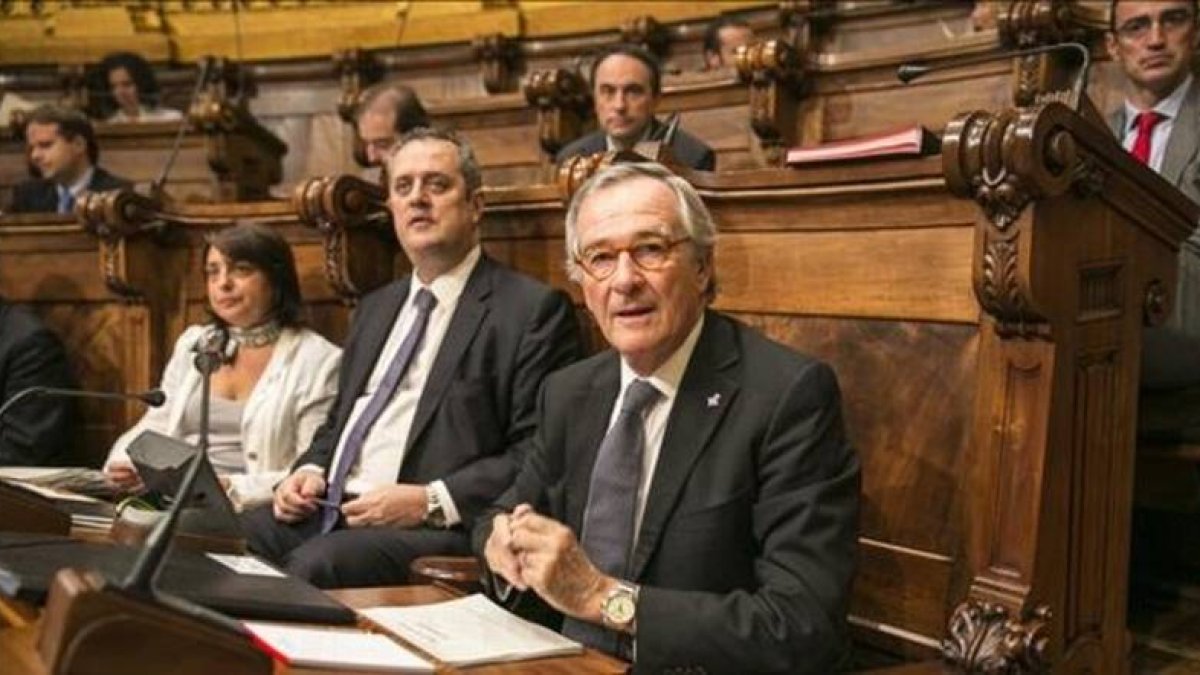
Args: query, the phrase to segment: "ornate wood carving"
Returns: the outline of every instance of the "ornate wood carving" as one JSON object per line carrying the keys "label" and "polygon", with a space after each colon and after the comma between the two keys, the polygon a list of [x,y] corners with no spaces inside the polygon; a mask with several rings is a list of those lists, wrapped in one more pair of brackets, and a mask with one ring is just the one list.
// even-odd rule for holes
{"label": "ornate wood carving", "polygon": [[482,81],[487,92],[493,94],[514,91],[516,84],[517,63],[520,55],[519,43],[501,33],[476,36],[472,42],[472,47],[475,57],[480,63]]}
{"label": "ornate wood carving", "polygon": [[782,0],[779,4],[779,24],[784,30],[788,42],[799,51],[803,52],[813,46],[829,27],[836,5],[835,0]]}
{"label": "ornate wood carving", "polygon": [[751,126],[762,145],[769,162],[777,166],[783,163],[787,148],[797,144],[796,131],[797,108],[805,83],[801,55],[793,46],[782,40],[770,40],[753,44],[737,52],[736,59],[739,76],[750,86],[750,104]]}
{"label": "ornate wood carving", "polygon": [[235,64],[225,59],[209,57],[200,69],[205,75],[200,96],[189,111],[189,121],[205,134],[208,163],[218,178],[218,199],[228,201],[250,201],[270,198],[269,188],[280,181],[282,176],[282,158],[288,147],[257,121],[249,111],[244,97],[232,98],[244,89]]}
{"label": "ornate wood carving", "polygon": [[58,75],[62,91],[60,105],[79,111],[87,111],[89,103],[86,68],[82,65],[76,64],[67,65],[59,65]]}
{"label": "ornate wood carving", "polygon": [[355,114],[362,92],[381,78],[382,70],[378,61],[371,52],[356,48],[336,51],[332,58],[339,77],[341,91],[337,106],[338,114],[345,122],[353,124]]}
{"label": "ornate wood carving", "polygon": [[949,637],[942,642],[943,658],[969,674],[1012,675],[1043,672],[1047,668],[1046,653],[1049,638],[1047,633],[1051,610],[1044,605],[1022,614],[1019,619],[1012,618],[1008,609],[998,604],[971,601],[958,605],[949,622]]}
{"label": "ornate wood carving", "polygon": [[293,194],[293,204],[301,222],[322,232],[325,239],[325,255],[324,270],[327,279],[338,295],[348,302],[353,302],[366,293],[392,280],[397,246],[386,204],[386,190],[379,185],[348,175],[338,175],[311,179],[299,185]]}
{"label": "ornate wood carving", "polygon": [[[1008,47],[1019,49],[1070,42],[1080,42],[1087,45],[1097,32],[1095,21],[1076,3],[1063,0],[1019,0],[1004,7],[997,18],[997,28],[1000,39]],[[1013,100],[1016,105],[1025,106],[1053,98],[1063,101],[1080,69],[1075,56],[1067,51],[1019,58],[1014,61]]]}
{"label": "ornate wood carving", "polygon": [[993,114],[977,112],[957,116],[947,127],[943,140],[943,165],[949,189],[956,194],[974,199],[984,211],[983,232],[977,238],[975,289],[982,308],[997,319],[998,329],[1007,334],[1031,335],[1045,331],[1043,313],[1031,292],[1025,261],[1030,237],[1021,224],[1026,207],[1035,200],[1064,194],[1070,189],[1077,195],[1090,193],[1103,179],[1098,177],[1093,163],[1087,161],[1064,124],[1074,113],[1061,104],[1052,103],[1028,109],[1012,109]]}
{"label": "ornate wood carving", "polygon": [[669,36],[665,26],[657,21],[652,15],[644,15],[627,20],[623,23],[620,30],[622,42],[641,45],[659,57],[665,56],[669,45]]}
{"label": "ornate wood carving", "polygon": [[117,191],[89,193],[76,204],[76,215],[87,230],[97,237],[100,243],[99,258],[100,271],[106,285],[113,293],[126,298],[144,298],[148,291],[146,280],[137,276],[134,270],[154,267],[149,265],[132,265],[134,257],[143,253],[144,245],[132,242],[135,235],[158,225],[161,203],[126,188]]}
{"label": "ornate wood carving", "polygon": [[592,109],[590,93],[583,77],[578,72],[562,68],[552,70],[538,71],[531,74],[523,88],[527,101],[538,109],[538,126],[539,142],[542,149],[552,156],[571,141],[581,136],[584,130],[584,123]]}
{"label": "ornate wood carving", "polygon": [[1165,284],[1160,279],[1154,279],[1145,287],[1143,303],[1143,321],[1146,326],[1160,326],[1170,314],[1171,305],[1170,295]]}

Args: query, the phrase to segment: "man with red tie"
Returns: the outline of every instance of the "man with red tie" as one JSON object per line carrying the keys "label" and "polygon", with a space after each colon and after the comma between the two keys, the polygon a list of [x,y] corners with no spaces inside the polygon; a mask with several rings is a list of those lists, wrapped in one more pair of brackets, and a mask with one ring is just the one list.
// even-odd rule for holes
{"label": "man with red tie", "polygon": [[[1128,78],[1127,99],[1110,117],[1110,126],[1123,147],[1191,199],[1200,204],[1200,90],[1190,69],[1200,33],[1197,27],[1198,4],[1196,0],[1146,2],[1115,1],[1110,4],[1110,29],[1106,39],[1108,52]],[[1172,317],[1163,331],[1147,331],[1142,383],[1159,388],[1200,384],[1200,356],[1188,339],[1200,341],[1200,233],[1194,233],[1182,246],[1179,255],[1179,279]],[[1157,355],[1190,355],[1186,364],[1175,358],[1157,358]]]}

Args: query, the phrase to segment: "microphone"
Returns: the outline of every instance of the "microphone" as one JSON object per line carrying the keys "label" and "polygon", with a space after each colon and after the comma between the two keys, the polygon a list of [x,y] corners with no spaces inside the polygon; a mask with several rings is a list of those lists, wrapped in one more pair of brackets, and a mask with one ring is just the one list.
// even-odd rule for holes
{"label": "microphone", "polygon": [[[150,185],[150,195],[155,198],[161,198],[170,171],[177,158],[181,148],[183,137],[189,126],[188,115],[186,112],[180,123],[172,148],[164,165],[159,175]],[[197,102],[208,77],[211,61],[208,57],[200,61],[196,83],[186,111],[190,112]]]}
{"label": "microphone", "polygon": [[193,345],[192,350],[195,355],[193,364],[202,375],[209,375],[217,370],[222,366],[232,362],[237,351],[238,346],[237,342],[231,339],[228,330],[221,326],[212,325]]}
{"label": "microphone", "polygon": [[[956,66],[969,65],[1064,50],[1074,50],[1082,56],[1082,65],[1072,87],[1072,98],[1076,111],[1081,106],[1091,64],[1090,52],[1086,46],[1077,42],[1064,43],[1011,51],[997,54],[988,54],[957,60],[952,64]],[[950,65],[933,66],[920,62],[909,62],[898,66],[897,78],[906,85],[930,72],[947,69]]]}
{"label": "microphone", "polygon": [[3,428],[3,418],[8,411],[24,400],[40,396],[105,399],[110,400],[138,400],[152,407],[158,407],[164,404],[166,400],[166,395],[162,390],[157,388],[142,392],[104,392],[68,389],[40,386],[34,386],[22,390],[14,395],[0,407],[0,428]]}

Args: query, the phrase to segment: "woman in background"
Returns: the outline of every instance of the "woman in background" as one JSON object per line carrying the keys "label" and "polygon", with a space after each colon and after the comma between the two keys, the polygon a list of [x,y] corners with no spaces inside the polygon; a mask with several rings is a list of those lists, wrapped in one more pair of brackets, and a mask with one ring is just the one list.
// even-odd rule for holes
{"label": "woman in background", "polygon": [[173,121],[182,119],[182,114],[175,109],[159,107],[159,88],[152,68],[142,56],[129,52],[118,52],[106,56],[99,66],[116,111],[105,120],[111,123]]}
{"label": "woman in background", "polygon": [[274,484],[286,476],[294,457],[306,450],[315,431],[324,420],[335,395],[341,350],[299,323],[301,303],[298,278],[291,249],[279,234],[264,226],[249,224],[223,230],[210,238],[203,254],[210,324],[191,326],[178,339],[160,385],[168,397],[165,406],[153,408],[113,446],[103,471],[120,491],[140,492],[142,483],[125,450],[143,430],[153,430],[194,444],[198,443],[202,377],[193,364],[196,343],[227,342],[230,359],[211,376],[209,459],[235,505],[239,508],[270,500]]}

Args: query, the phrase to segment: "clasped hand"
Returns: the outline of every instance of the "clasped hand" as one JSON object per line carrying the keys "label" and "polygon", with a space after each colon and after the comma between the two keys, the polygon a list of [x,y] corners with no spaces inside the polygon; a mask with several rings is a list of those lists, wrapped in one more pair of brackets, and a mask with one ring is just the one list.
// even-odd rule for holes
{"label": "clasped hand", "polygon": [[560,522],[537,513],[527,504],[521,504],[510,514],[500,514],[494,517],[492,531],[485,545],[485,557],[491,570],[522,591],[531,589],[558,611],[574,617],[595,622],[600,622],[600,603],[617,581],[600,572],[590,561],[573,532]]}
{"label": "clasped hand", "polygon": [[[424,522],[427,502],[424,485],[402,484],[392,484],[372,489],[342,503],[341,508],[347,527],[385,526],[414,527]],[[315,513],[320,503],[319,498],[327,492],[326,480],[318,472],[302,469],[293,473],[278,485],[274,493],[273,508],[276,518],[283,522],[294,523],[305,519]]]}

